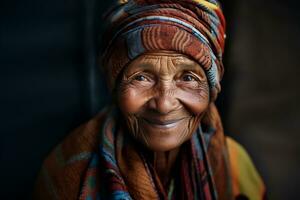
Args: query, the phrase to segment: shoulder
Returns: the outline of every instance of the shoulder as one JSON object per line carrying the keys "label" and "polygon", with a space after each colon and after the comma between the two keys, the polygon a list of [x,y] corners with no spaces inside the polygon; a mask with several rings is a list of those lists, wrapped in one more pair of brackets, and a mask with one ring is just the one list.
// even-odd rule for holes
{"label": "shoulder", "polygon": [[243,196],[247,197],[252,200],[259,200],[264,199],[265,191],[265,187],[261,177],[257,171],[250,157],[245,149],[238,143],[230,137],[226,137],[227,149],[228,149],[232,180],[232,184],[234,196]]}
{"label": "shoulder", "polygon": [[34,199],[76,199],[79,191],[82,176],[91,156],[97,149],[98,140],[97,140],[102,120],[104,117],[104,113],[99,113],[98,115],[80,126],[73,131],[59,144],[54,148],[44,161],[37,178],[34,190]]}

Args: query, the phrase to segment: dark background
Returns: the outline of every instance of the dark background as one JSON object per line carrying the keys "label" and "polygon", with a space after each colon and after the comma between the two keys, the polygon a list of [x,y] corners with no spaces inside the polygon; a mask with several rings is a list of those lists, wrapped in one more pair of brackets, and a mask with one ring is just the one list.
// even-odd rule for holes
{"label": "dark background", "polygon": [[[29,199],[36,175],[46,154],[71,130],[94,115],[109,99],[99,71],[96,65],[96,37],[101,20],[100,16],[107,7],[109,1],[84,0],[21,0],[2,0],[0,4],[0,107],[1,111],[0,126],[0,199]],[[226,71],[223,83],[223,90],[217,102],[222,115],[226,133],[235,138],[246,147],[267,185],[270,199],[300,199],[299,193],[296,189],[300,178],[300,159],[299,96],[300,16],[296,0],[281,1],[277,0],[224,0],[223,5],[228,24],[227,31],[227,44],[224,62]]]}

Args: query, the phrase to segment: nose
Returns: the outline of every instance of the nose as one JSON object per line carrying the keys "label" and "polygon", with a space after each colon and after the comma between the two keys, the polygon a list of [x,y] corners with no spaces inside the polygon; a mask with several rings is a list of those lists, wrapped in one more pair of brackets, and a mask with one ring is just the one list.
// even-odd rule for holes
{"label": "nose", "polygon": [[169,88],[163,87],[154,92],[155,93],[148,103],[149,103],[149,108],[150,108],[156,111],[161,114],[167,114],[174,110],[176,110],[179,106],[180,104],[178,99],[176,98],[175,93],[175,89],[173,89]]}

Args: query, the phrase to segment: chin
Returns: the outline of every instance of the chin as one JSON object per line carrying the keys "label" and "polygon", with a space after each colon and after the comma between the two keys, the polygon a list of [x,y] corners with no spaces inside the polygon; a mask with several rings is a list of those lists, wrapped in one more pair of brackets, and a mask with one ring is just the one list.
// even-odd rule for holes
{"label": "chin", "polygon": [[169,151],[177,148],[181,146],[185,141],[189,139],[190,138],[184,137],[177,137],[173,135],[163,134],[152,137],[147,137],[142,139],[139,139],[140,144],[141,143],[150,150],[152,151],[159,152]]}

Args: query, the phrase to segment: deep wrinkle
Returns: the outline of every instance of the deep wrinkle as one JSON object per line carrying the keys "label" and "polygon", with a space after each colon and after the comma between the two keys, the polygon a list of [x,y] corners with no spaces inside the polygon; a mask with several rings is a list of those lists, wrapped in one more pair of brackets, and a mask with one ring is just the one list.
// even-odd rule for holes
{"label": "deep wrinkle", "polygon": [[181,145],[191,138],[208,106],[209,102],[209,88],[205,73],[199,64],[185,56],[177,53],[164,51],[144,54],[131,62],[124,70],[118,90],[118,104],[125,120],[128,131],[138,143],[142,145],[151,152],[153,158],[152,163],[163,185],[167,183],[170,177],[172,167],[175,161]]}

